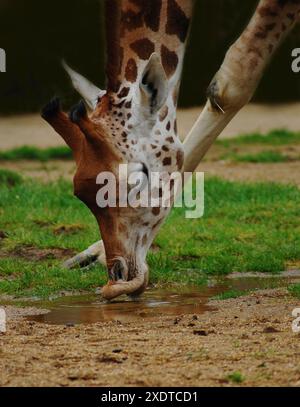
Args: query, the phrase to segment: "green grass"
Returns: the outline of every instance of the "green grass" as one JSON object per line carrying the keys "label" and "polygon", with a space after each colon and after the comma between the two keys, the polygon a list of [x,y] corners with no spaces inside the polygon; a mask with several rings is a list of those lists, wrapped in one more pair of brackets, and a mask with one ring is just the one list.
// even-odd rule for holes
{"label": "green grass", "polygon": [[289,287],[289,292],[294,296],[299,299],[300,299],[300,284],[294,284],[290,286]]}
{"label": "green grass", "polygon": [[42,149],[36,147],[28,146],[22,146],[24,147],[15,148],[10,150],[4,151],[0,151],[0,161],[9,161],[28,160],[39,161],[44,162],[49,160],[66,159],[72,159],[72,154],[71,150],[67,147],[53,147]]}
{"label": "green grass", "polygon": [[243,290],[245,291],[240,290],[236,290],[232,289],[234,290],[225,291],[222,293],[214,297],[215,300],[223,300],[240,298],[240,297],[248,295],[250,291],[248,290]]}
{"label": "green grass", "polygon": [[[300,143],[300,133],[288,131],[289,130],[274,130],[265,135],[259,133],[255,133],[248,135],[242,135],[233,139],[219,140],[215,144],[228,148],[241,145],[251,145],[255,144],[264,145],[277,146]],[[67,147],[52,147],[43,149],[32,146],[25,146],[16,148],[5,151],[0,151],[0,161],[12,161],[25,160],[44,161],[60,159],[72,159],[72,155],[71,150]],[[262,162],[260,161],[252,161],[255,162]],[[268,162],[274,162],[273,160]]]}
{"label": "green grass", "polygon": [[233,161],[238,162],[261,163],[281,163],[291,161],[289,157],[285,155],[280,152],[274,151],[261,151],[261,152],[254,154],[236,154],[234,153],[225,155],[223,158],[232,160]]}
{"label": "green grass", "polygon": [[15,186],[23,182],[22,176],[15,172],[9,170],[1,169],[0,170],[0,187],[5,186],[9,187],[10,186]]}
{"label": "green grass", "polygon": [[250,145],[257,144],[262,145],[279,146],[291,144],[300,144],[300,132],[294,132],[282,129],[283,130],[274,130],[264,135],[257,133],[242,135],[235,138],[224,140],[219,140],[215,143],[225,147],[230,147],[242,145]]}
{"label": "green grass", "polygon": [[240,384],[244,382],[245,380],[244,376],[239,372],[234,372],[230,374],[225,378],[229,381],[236,384]]}
{"label": "green grass", "polygon": [[[234,183],[210,178],[206,183],[206,207],[204,219],[185,219],[184,208],[175,208],[156,239],[156,244],[160,250],[149,254],[148,259],[151,270],[151,282],[158,283],[203,284],[210,275],[225,275],[232,272],[279,272],[285,269],[286,262],[292,263],[300,260],[300,228],[299,221],[300,191],[296,187],[271,184],[250,184]],[[31,295],[47,296],[62,290],[93,290],[105,281],[106,273],[100,266],[87,272],[79,271],[65,271],[60,267],[61,259],[51,259],[24,258],[20,254],[26,252],[29,247],[38,250],[61,248],[81,251],[100,238],[96,222],[87,208],[72,195],[72,184],[62,180],[45,185],[37,181],[25,180],[14,185],[0,182],[0,230],[9,236],[0,240],[0,293],[14,294],[18,296]]]}

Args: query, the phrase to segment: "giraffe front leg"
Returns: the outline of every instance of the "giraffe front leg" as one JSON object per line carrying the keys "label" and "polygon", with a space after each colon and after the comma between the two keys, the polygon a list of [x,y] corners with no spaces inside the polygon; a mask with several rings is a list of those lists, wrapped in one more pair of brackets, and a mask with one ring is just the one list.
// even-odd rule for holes
{"label": "giraffe front leg", "polygon": [[103,241],[100,241],[95,243],[87,249],[73,257],[74,258],[69,259],[63,263],[63,267],[68,269],[72,269],[78,267],[82,267],[80,268],[86,267],[92,264],[99,263],[106,267],[106,256]]}
{"label": "giraffe front leg", "polygon": [[284,38],[291,30],[299,19],[300,7],[300,0],[261,0],[254,15],[246,29],[240,37],[230,48],[219,71],[215,76],[208,90],[208,101],[203,111],[185,141],[185,171],[191,172],[195,170],[203,157],[218,136],[237,113],[244,106],[250,101],[258,85],[266,67],[273,55]]}

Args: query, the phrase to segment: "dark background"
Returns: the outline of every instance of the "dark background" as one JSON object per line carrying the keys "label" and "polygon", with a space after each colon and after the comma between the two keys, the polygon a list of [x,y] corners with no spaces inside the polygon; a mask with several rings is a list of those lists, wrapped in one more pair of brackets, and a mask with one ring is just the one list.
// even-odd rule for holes
{"label": "dark background", "polygon": [[[7,73],[0,73],[0,114],[38,111],[43,104],[55,94],[61,95],[67,108],[78,99],[60,65],[61,58],[65,58],[70,65],[100,86],[104,88],[103,0],[0,0],[0,48],[5,48],[7,55]],[[207,86],[220,65],[229,46],[239,35],[247,23],[257,4],[257,0],[196,0],[196,12],[186,60],[180,103],[182,107],[203,104]],[[300,28],[298,27],[287,40],[276,56],[257,92],[255,100],[263,102],[282,102],[299,100],[300,92],[300,74],[294,74],[291,70],[291,52],[293,48],[300,47]]]}

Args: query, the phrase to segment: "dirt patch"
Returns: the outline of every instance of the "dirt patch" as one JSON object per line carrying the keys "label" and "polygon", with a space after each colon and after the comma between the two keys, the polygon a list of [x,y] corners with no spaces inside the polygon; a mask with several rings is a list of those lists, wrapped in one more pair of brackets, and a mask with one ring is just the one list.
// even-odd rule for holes
{"label": "dirt patch", "polygon": [[239,164],[227,162],[205,162],[200,165],[197,170],[204,172],[208,176],[216,176],[230,181],[251,182],[270,182],[295,185],[300,186],[300,161],[296,162],[269,164],[257,164],[247,163]]}
{"label": "dirt patch", "polygon": [[224,301],[214,301],[209,304],[217,310],[198,315],[186,315],[163,317],[124,323],[118,321],[91,325],[65,326],[56,326],[30,322],[18,317],[8,321],[8,332],[0,337],[0,386],[178,386],[226,386],[233,385],[227,377],[235,372],[240,372],[244,379],[242,386],[300,386],[300,348],[299,335],[293,333],[291,328],[293,308],[299,307],[299,302],[289,296],[285,290],[269,290],[259,292],[243,298]]}
{"label": "dirt patch", "polygon": [[80,225],[60,225],[53,228],[53,233],[56,235],[72,235],[82,231],[83,229],[84,231],[84,226]]}
{"label": "dirt patch", "polygon": [[236,272],[232,273],[227,276],[228,279],[234,279],[232,280],[239,279],[255,278],[264,279],[271,279],[269,278],[276,279],[274,278],[283,279],[300,279],[300,270],[298,269],[292,269],[284,271],[282,273],[278,274],[263,273],[257,272],[256,273],[250,272],[240,273]]}
{"label": "dirt patch", "polygon": [[[299,131],[300,127],[300,119],[299,115],[300,103],[289,103],[287,104],[266,105],[262,104],[251,104],[247,106],[239,113],[222,133],[221,138],[226,138],[235,137],[236,135],[254,132],[261,132],[265,133],[273,129],[278,129],[285,128],[294,131]],[[28,145],[36,146],[42,148],[54,146],[64,145],[63,140],[46,122],[42,120],[39,114],[33,114],[31,115],[24,115],[4,117],[0,117],[0,149],[8,149]],[[198,107],[187,109],[179,109],[178,114],[178,121],[179,133],[184,138],[202,111],[202,107]]]}
{"label": "dirt patch", "polygon": [[300,160],[300,144],[276,146],[260,144],[244,144],[235,146],[227,147],[223,146],[219,144],[214,144],[207,154],[204,158],[203,162],[222,161],[234,161],[232,157],[237,156],[242,157],[246,155],[254,155],[254,156],[263,152],[272,152],[281,154],[285,158],[285,162],[292,162]]}
{"label": "dirt patch", "polygon": [[[300,186],[300,161],[293,162],[268,164],[246,163],[238,163],[223,161],[204,161],[196,170],[205,172],[206,176],[214,176],[223,178],[231,181],[252,182],[275,182]],[[1,163],[1,168],[7,168],[22,172],[26,176],[47,182],[57,180],[62,177],[71,181],[75,172],[73,163],[65,162],[57,162],[55,170],[49,172],[44,170],[39,167],[35,168],[32,163],[21,162],[23,163]],[[246,148],[244,153],[247,153]],[[48,165],[52,164],[49,161]]]}
{"label": "dirt patch", "polygon": [[0,162],[0,168],[13,171],[23,174],[23,176],[48,182],[56,181],[61,178],[67,179],[71,181],[73,179],[75,172],[75,164],[71,161],[56,160],[54,161],[48,161],[42,164],[38,162],[22,160],[23,161],[4,161]]}
{"label": "dirt patch", "polygon": [[33,246],[21,246],[16,248],[12,251],[6,252],[0,252],[1,257],[11,257],[22,258],[26,260],[33,261],[38,261],[58,259],[59,260],[74,256],[76,251],[69,249],[56,248],[48,249],[40,249]]}
{"label": "dirt patch", "polygon": [[[252,133],[267,133],[272,130],[277,129],[287,129],[293,131],[299,131],[300,127],[300,119],[299,115],[300,103],[292,103],[290,104],[250,104],[244,107],[224,130],[218,139],[226,139],[234,137],[238,135]],[[194,123],[197,119],[202,110],[202,106],[197,108],[183,109],[179,109],[178,114],[178,122],[179,134],[184,138],[188,133]]]}

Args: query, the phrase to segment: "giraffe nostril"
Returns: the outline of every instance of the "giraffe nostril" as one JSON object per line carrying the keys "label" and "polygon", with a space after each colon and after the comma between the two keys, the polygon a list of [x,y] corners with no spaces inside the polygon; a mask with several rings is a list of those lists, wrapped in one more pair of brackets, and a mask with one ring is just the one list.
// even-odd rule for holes
{"label": "giraffe nostril", "polygon": [[121,280],[122,281],[127,281],[128,275],[127,267],[125,261],[121,259],[120,259],[116,261],[113,266],[109,273],[109,276],[111,280],[116,282]]}

